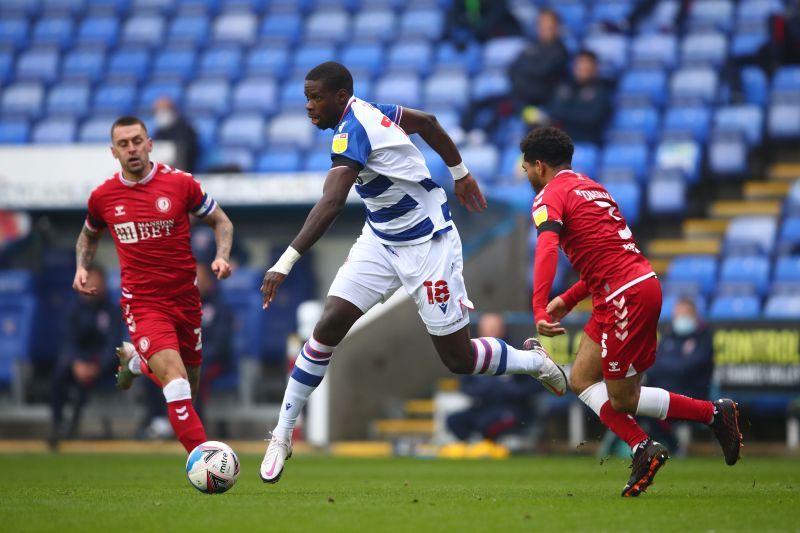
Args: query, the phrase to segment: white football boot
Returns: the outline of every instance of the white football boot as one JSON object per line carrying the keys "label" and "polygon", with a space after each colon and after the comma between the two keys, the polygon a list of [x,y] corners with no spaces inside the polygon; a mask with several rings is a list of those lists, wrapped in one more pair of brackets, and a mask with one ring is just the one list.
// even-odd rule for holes
{"label": "white football boot", "polygon": [[292,444],[290,439],[282,439],[273,434],[270,439],[264,458],[261,464],[259,474],[262,481],[266,483],[275,483],[279,481],[283,471],[285,461],[291,457],[292,453]]}
{"label": "white football boot", "polygon": [[557,396],[562,396],[566,393],[567,387],[567,378],[562,368],[554,362],[538,340],[534,338],[528,338],[523,344],[523,350],[536,352],[543,356],[543,362],[539,370],[531,374],[536,379],[541,382],[544,387]]}

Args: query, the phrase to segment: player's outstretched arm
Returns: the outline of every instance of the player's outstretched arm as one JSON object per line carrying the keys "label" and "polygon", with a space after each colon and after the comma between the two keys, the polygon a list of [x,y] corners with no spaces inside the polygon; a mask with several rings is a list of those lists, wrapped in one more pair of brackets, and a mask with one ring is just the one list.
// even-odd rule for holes
{"label": "player's outstretched arm", "polygon": [[455,144],[433,114],[413,109],[403,108],[399,125],[409,134],[418,133],[429,146],[434,149],[448,166],[455,181],[455,193],[460,203],[472,212],[479,212],[487,207],[487,203],[476,181],[466,168]]}
{"label": "player's outstretched arm", "polygon": [[357,171],[349,166],[337,166],[329,170],[323,188],[323,195],[310,211],[300,231],[276,264],[271,267],[266,273],[261,288],[263,299],[262,306],[265,310],[273,299],[277,289],[287,276],[295,262],[320,239],[344,209],[349,192],[357,178]]}
{"label": "player's outstretched arm", "polygon": [[77,292],[84,295],[91,295],[96,294],[97,288],[86,286],[88,279],[88,269],[94,259],[101,235],[101,231],[93,231],[84,226],[79,235],[76,245],[76,271],[72,288]]}
{"label": "player's outstretched arm", "polygon": [[218,279],[224,279],[230,276],[232,270],[230,264],[230,254],[232,246],[234,228],[232,223],[227,215],[218,204],[213,211],[201,220],[214,230],[216,245],[216,256],[211,265],[212,270]]}

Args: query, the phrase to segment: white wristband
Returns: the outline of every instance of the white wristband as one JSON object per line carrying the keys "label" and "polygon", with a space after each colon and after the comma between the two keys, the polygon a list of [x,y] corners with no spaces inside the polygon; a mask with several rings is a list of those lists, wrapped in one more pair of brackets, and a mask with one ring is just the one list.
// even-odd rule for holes
{"label": "white wristband", "polygon": [[287,276],[295,263],[299,260],[301,256],[293,247],[289,246],[287,249],[278,260],[268,271],[278,272]]}
{"label": "white wristband", "polygon": [[454,180],[459,180],[465,177],[470,173],[463,161],[457,165],[448,168]]}

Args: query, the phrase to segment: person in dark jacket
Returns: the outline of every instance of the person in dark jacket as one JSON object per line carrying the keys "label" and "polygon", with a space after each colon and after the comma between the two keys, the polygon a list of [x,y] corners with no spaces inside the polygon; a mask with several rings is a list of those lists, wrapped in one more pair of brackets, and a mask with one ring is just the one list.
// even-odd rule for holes
{"label": "person in dark jacket", "polygon": [[[51,376],[51,394],[50,398],[52,421],[51,445],[56,446],[59,440],[75,437],[78,433],[80,418],[91,391],[104,377],[112,378],[116,370],[117,360],[114,354],[114,347],[120,343],[122,334],[122,322],[118,319],[119,309],[107,292],[104,271],[97,265],[89,267],[87,284],[97,289],[96,295],[80,296],[64,314],[63,337],[60,343],[61,350]],[[72,415],[68,424],[64,419],[63,412],[67,402],[72,403]],[[74,389],[75,395],[70,402],[70,394]]]}
{"label": "person in dark jacket", "polygon": [[170,141],[175,145],[176,152],[174,160],[168,163],[174,167],[193,174],[197,167],[200,150],[198,136],[194,128],[188,120],[178,112],[174,103],[171,99],[162,96],[154,104],[154,120],[156,124],[154,139]]}

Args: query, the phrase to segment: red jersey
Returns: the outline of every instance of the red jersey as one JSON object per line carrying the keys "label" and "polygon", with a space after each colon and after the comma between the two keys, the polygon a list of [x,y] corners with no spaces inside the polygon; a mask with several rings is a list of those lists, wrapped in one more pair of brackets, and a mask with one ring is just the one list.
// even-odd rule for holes
{"label": "red jersey", "polygon": [[159,163],[153,163],[153,168],[147,176],[138,182],[126,180],[120,171],[96,188],[90,195],[85,225],[89,230],[96,231],[108,226],[115,243],[121,267],[121,282],[123,297],[162,297],[180,294],[194,287],[196,276],[196,263],[191,251],[189,213],[202,217],[209,215],[216,207],[216,202],[207,195],[192,175]]}
{"label": "red jersey", "polygon": [[640,251],[615,201],[603,186],[585,176],[569,170],[561,170],[540,192],[534,200],[532,216],[535,225],[540,233],[549,229],[558,232],[560,245],[595,301],[599,299],[606,300],[627,285],[643,276],[654,275],[652,267]]}

